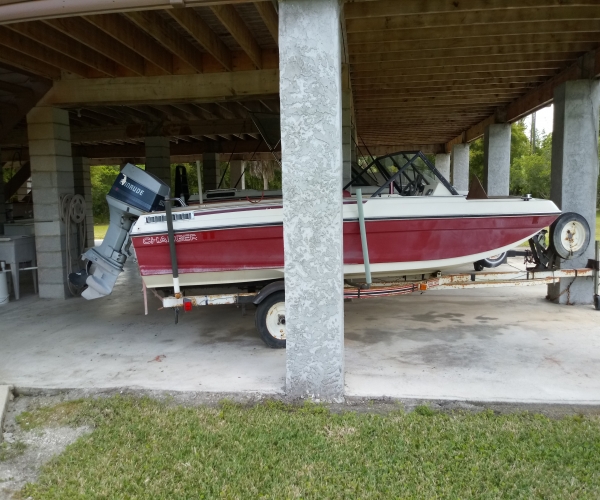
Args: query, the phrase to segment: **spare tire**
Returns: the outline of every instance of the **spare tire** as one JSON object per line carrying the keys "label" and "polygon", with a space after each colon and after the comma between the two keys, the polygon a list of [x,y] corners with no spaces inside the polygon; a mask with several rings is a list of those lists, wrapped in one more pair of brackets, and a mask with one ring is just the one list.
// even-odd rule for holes
{"label": "spare tire", "polygon": [[563,259],[572,259],[583,255],[589,246],[591,235],[589,224],[583,216],[573,212],[565,212],[550,226],[550,247],[559,256]]}

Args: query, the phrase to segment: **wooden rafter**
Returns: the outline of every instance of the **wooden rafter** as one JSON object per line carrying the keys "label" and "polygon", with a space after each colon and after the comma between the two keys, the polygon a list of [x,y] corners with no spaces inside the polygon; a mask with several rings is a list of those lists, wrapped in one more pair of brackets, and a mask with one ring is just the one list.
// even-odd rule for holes
{"label": "wooden rafter", "polygon": [[173,61],[170,53],[159,44],[151,37],[139,29],[124,17],[118,14],[107,14],[83,17],[89,22],[130,48],[149,62],[162,70],[167,74],[173,74]]}
{"label": "wooden rafter", "polygon": [[47,24],[94,50],[101,53],[125,67],[138,75],[144,75],[144,59],[132,50],[83,19],[69,18],[62,18],[43,21]]}
{"label": "wooden rafter", "polygon": [[7,47],[20,52],[38,60],[52,65],[56,67],[83,77],[88,76],[90,67],[72,58],[55,51],[42,44],[21,35],[0,25],[0,46]]}
{"label": "wooden rafter", "polygon": [[0,62],[16,68],[18,68],[35,75],[39,75],[51,79],[58,80],[62,75],[60,68],[34,58],[5,46],[0,51]]}
{"label": "wooden rafter", "polygon": [[349,1],[345,9],[345,14],[347,19],[361,19],[394,16],[405,16],[429,14],[435,14],[462,13],[486,10],[509,10],[527,8],[546,8],[570,6],[597,6],[597,2],[593,0],[470,0],[466,2],[461,2],[454,0],[429,0],[425,3],[421,0],[404,0],[400,2],[393,0],[359,1],[355,2]]}
{"label": "wooden rafter", "polygon": [[432,43],[436,40],[448,40],[447,44],[458,43],[464,39],[476,38],[521,36],[526,35],[540,36],[556,34],[584,32],[591,33],[600,31],[600,20],[596,19],[588,20],[563,20],[532,23],[524,20],[512,23],[482,24],[438,27],[434,30],[427,31],[427,37],[423,38],[423,30],[419,28],[412,28],[366,32],[348,33],[348,42],[351,46],[371,44],[384,44],[388,42],[408,42],[421,41],[427,43]]}
{"label": "wooden rafter", "polygon": [[164,47],[193,68],[195,70],[201,73],[203,70],[202,57],[202,53],[186,40],[155,12],[147,11],[145,12],[130,12],[126,14],[129,19],[140,28],[146,32]]}
{"label": "wooden rafter", "polygon": [[258,69],[262,69],[262,55],[260,47],[252,34],[240,16],[232,5],[226,5],[221,4],[210,7],[219,20],[227,29],[246,54],[247,54]]}
{"label": "wooden rafter", "polygon": [[456,58],[466,58],[465,61],[479,57],[484,57],[490,61],[500,56],[516,56],[517,61],[520,56],[534,57],[539,54],[583,53],[596,48],[600,40],[600,34],[597,34],[598,41],[581,42],[534,44],[504,45],[480,47],[473,47],[468,50],[468,56],[463,48],[439,48],[431,50],[422,48],[418,50],[386,51],[374,53],[364,53],[351,55],[350,62],[356,65],[363,63],[391,62],[418,61],[436,59],[445,59],[450,61]]}
{"label": "wooden rafter", "polygon": [[99,53],[63,34],[51,27],[41,22],[32,22],[30,23],[16,23],[7,25],[8,28],[22,35],[39,42],[54,50],[72,58],[108,76],[117,76],[116,63],[109,58]]}
{"label": "wooden rafter", "polygon": [[278,14],[273,5],[272,1],[263,1],[259,2],[255,2],[254,5],[257,10],[270,33],[276,43],[278,43],[278,39],[279,21]]}
{"label": "wooden rafter", "polygon": [[228,48],[200,16],[191,9],[174,9],[167,11],[179,24],[183,28],[227,70],[232,70],[232,56]]}
{"label": "wooden rafter", "polygon": [[398,41],[387,39],[389,41],[364,44],[350,44],[350,50],[353,55],[364,54],[401,52],[406,51],[423,51],[423,58],[428,56],[427,51],[443,51],[465,49],[469,50],[469,54],[473,54],[472,50],[494,48],[505,51],[514,50],[542,51],[545,46],[569,45],[591,43],[600,44],[600,23],[599,30],[590,32],[583,31],[571,33],[557,33],[485,36],[462,38],[438,39],[440,38],[424,39],[419,38]]}
{"label": "wooden rafter", "polygon": [[[348,33],[383,30],[395,30],[417,28],[427,28],[469,25],[492,25],[496,23],[508,24],[525,20],[531,23],[547,21],[568,21],[600,19],[600,10],[595,1],[595,5],[579,7],[567,6],[544,8],[498,9],[499,10],[486,9],[463,12],[453,12],[441,14],[425,13],[421,14],[384,17],[358,18],[347,18],[347,29]],[[404,2],[392,2],[402,6]],[[422,1],[423,5],[428,4]]]}

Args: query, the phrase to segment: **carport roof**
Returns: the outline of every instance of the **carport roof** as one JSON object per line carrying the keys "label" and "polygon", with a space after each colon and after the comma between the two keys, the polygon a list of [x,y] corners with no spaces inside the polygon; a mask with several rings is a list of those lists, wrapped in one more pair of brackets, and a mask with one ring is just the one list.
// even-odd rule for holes
{"label": "carport roof", "polygon": [[[600,69],[600,7],[597,0],[380,0],[347,2],[344,7],[344,47],[359,139],[381,153],[395,149],[422,149],[429,152],[442,152],[457,142],[470,141],[480,136],[488,123],[512,121],[551,102],[553,87],[569,79],[599,77]],[[115,82],[172,75],[254,72],[278,69],[277,39],[278,21],[274,2],[214,1],[121,0],[110,4],[96,0],[65,2],[50,0],[0,3],[0,63],[5,69],[0,72],[0,144],[16,146],[26,141],[25,112],[54,81],[108,78]],[[248,111],[278,111],[277,94],[242,98],[229,96],[209,102],[144,102],[72,106],[71,113],[73,141],[82,146],[110,149],[113,157],[141,147],[150,122],[161,126],[153,132],[193,145],[236,140],[243,150],[256,144],[256,131],[248,119]],[[170,8],[179,3],[191,6],[187,8]],[[108,4],[110,13],[100,13]],[[64,7],[76,9],[66,13]]]}

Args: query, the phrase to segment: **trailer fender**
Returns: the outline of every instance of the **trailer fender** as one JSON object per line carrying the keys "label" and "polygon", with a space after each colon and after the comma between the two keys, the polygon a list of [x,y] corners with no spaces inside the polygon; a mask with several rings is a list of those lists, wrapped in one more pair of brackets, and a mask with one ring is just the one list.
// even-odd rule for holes
{"label": "trailer fender", "polygon": [[260,291],[257,295],[253,302],[255,305],[259,305],[262,302],[269,296],[274,293],[280,291],[285,291],[285,284],[283,280],[271,283],[262,289]]}

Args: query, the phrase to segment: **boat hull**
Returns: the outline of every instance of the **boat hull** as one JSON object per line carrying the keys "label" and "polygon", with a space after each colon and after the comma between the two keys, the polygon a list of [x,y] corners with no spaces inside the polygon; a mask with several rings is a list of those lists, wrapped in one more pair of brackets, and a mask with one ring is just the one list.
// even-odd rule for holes
{"label": "boat hull", "polygon": [[[366,221],[371,269],[374,276],[389,276],[429,272],[476,261],[510,249],[531,237],[556,219],[559,213],[530,214],[428,217],[380,218]],[[247,223],[196,230],[176,230],[176,246],[180,283],[185,286],[248,282],[279,279],[283,277],[284,259],[283,226],[280,221],[253,225]],[[167,234],[160,233],[132,235],[142,277],[148,287],[168,287],[173,283]],[[347,277],[359,277],[365,273],[358,220],[351,218],[344,221],[344,272]]]}

